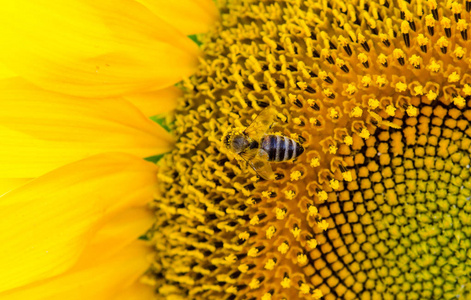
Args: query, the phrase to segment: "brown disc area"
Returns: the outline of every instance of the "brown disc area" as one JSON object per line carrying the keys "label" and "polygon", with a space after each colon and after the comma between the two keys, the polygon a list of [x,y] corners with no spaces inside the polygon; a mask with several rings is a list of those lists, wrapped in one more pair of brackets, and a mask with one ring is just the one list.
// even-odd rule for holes
{"label": "brown disc area", "polygon": [[[201,37],[203,56],[198,73],[181,83],[185,93],[179,104],[172,127],[177,139],[176,148],[159,162],[159,191],[152,205],[156,212],[156,221],[151,234],[156,249],[154,262],[150,271],[158,299],[407,299],[457,299],[469,296],[471,288],[470,192],[471,79],[468,74],[471,45],[468,39],[471,1],[450,1],[444,3],[433,1],[228,1],[219,1],[221,19],[213,31]],[[271,131],[293,138],[303,145],[305,152],[294,162],[272,163],[278,178],[272,181],[259,180],[254,172],[223,146],[221,138],[230,127],[245,128],[267,105],[276,108],[276,124]]]}

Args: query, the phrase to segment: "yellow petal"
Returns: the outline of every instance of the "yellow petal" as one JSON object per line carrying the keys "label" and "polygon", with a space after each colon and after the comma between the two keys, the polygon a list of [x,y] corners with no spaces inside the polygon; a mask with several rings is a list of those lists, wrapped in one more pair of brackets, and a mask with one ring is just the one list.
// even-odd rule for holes
{"label": "yellow petal", "polygon": [[148,92],[136,94],[126,95],[124,98],[140,109],[147,117],[152,116],[169,112],[175,109],[177,105],[177,100],[182,94],[182,90],[174,86],[172,86],[167,88],[155,91]]}
{"label": "yellow petal", "polygon": [[150,299],[154,299],[155,295],[153,289],[149,286],[143,284],[139,282],[136,282],[136,283],[126,289],[115,298],[115,300],[137,300]]}
{"label": "yellow petal", "polygon": [[[31,286],[15,290],[8,293],[0,294],[1,300],[22,300],[26,299],[31,300],[41,299],[74,300],[81,300],[85,299],[90,300],[114,299],[123,292],[133,285],[148,267],[150,262],[145,259],[150,252],[149,247],[145,246],[142,241],[136,241],[118,253],[93,265],[84,266],[81,268],[73,270],[62,275]],[[149,287],[147,287],[149,291],[153,290]]]}
{"label": "yellow petal", "polygon": [[133,92],[139,92],[169,86],[192,73],[197,63],[196,58],[199,49],[191,40],[167,23],[157,17],[143,5],[131,0],[41,0],[35,1],[21,0],[3,2],[0,11],[0,61],[13,71],[44,88],[64,93],[89,97],[103,97]]}
{"label": "yellow petal", "polygon": [[0,291],[4,291],[36,282],[58,275],[72,268],[86,250],[96,233],[109,220],[123,211],[135,207],[141,207],[151,200],[154,192],[156,166],[130,155],[118,154],[108,154],[95,156],[58,169],[0,197],[0,267]]}
{"label": "yellow petal", "polygon": [[136,0],[141,3],[142,3],[158,16],[175,27],[186,35],[207,32],[218,17],[218,11],[213,1],[214,0],[180,0],[176,1],[162,0]]}
{"label": "yellow petal", "polygon": [[82,98],[63,95],[34,88],[27,84],[18,80],[0,81],[0,138],[1,142],[0,153],[0,178],[34,178],[65,164],[99,153],[116,151],[129,153],[137,156],[144,157],[155,155],[169,150],[172,143],[172,138],[165,130],[147,118],[137,109],[125,100],[119,99],[104,99],[97,101],[86,101]]}
{"label": "yellow petal", "polygon": [[30,181],[32,179],[26,178],[1,178],[0,181],[0,196]]}

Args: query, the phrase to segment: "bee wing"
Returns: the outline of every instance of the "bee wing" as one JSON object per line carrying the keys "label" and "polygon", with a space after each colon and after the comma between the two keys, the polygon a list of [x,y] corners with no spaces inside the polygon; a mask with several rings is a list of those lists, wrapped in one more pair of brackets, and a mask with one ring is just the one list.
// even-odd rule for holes
{"label": "bee wing", "polygon": [[273,179],[274,172],[273,171],[271,166],[268,160],[268,153],[261,149],[259,149],[256,155],[253,159],[249,160],[248,161],[251,166],[256,172],[259,175],[266,180],[270,180]]}
{"label": "bee wing", "polygon": [[252,122],[244,131],[244,134],[257,141],[260,141],[265,134],[274,123],[274,119],[277,112],[275,108],[271,107],[267,107],[259,113],[259,114]]}

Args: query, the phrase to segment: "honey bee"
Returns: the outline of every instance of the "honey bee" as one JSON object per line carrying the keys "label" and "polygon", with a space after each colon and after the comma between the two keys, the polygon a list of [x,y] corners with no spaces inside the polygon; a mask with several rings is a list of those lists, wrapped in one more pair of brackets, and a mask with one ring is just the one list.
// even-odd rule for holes
{"label": "honey bee", "polygon": [[223,144],[232,152],[239,155],[246,161],[259,176],[267,180],[273,179],[274,174],[269,162],[281,162],[294,159],[303,153],[304,149],[298,142],[286,136],[267,133],[274,123],[274,118],[277,112],[276,109],[270,107],[263,110],[252,122],[248,127],[243,130],[235,128],[229,129],[224,135],[222,139]]}

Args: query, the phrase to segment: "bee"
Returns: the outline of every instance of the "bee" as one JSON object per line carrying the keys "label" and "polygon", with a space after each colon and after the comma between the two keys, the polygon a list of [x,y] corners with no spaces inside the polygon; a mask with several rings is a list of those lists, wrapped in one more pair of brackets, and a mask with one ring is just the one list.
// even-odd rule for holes
{"label": "bee", "polygon": [[296,158],[304,152],[304,148],[296,141],[286,136],[267,133],[274,123],[274,118],[277,112],[276,109],[270,107],[263,110],[259,114],[245,130],[234,128],[229,129],[224,135],[221,142],[226,146],[228,150],[242,157],[252,168],[259,176],[267,180],[273,179],[274,174],[269,162],[280,162],[292,160]]}

